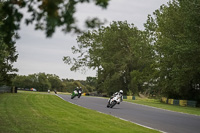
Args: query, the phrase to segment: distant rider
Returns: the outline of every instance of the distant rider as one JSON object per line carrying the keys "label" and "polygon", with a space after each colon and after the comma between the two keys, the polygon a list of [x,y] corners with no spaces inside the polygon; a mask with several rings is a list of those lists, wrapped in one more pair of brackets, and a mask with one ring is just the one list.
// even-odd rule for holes
{"label": "distant rider", "polygon": [[120,97],[120,102],[117,104],[121,104],[119,103],[123,101],[123,90],[118,91],[120,92],[115,92],[113,95],[113,97],[112,95],[109,101],[109,103],[111,99],[117,96]]}
{"label": "distant rider", "polygon": [[82,92],[82,88],[81,87],[77,90],[80,91]]}
{"label": "distant rider", "polygon": [[78,98],[80,98],[82,93],[82,89],[81,86],[78,90]]}
{"label": "distant rider", "polygon": [[78,93],[78,91],[79,87],[77,87],[73,90]]}

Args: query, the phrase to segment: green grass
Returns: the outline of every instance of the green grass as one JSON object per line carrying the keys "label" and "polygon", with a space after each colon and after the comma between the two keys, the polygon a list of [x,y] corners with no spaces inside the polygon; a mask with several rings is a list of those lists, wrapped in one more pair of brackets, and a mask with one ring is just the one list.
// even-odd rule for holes
{"label": "green grass", "polygon": [[30,92],[26,93],[24,92],[20,92],[16,94],[5,93],[0,95],[0,133],[29,133],[27,132],[36,133],[55,133],[53,132],[62,133],[106,133],[118,132],[121,133],[153,133],[158,131],[153,130],[142,127],[137,125],[130,122],[124,121],[109,115],[104,114],[88,109],[74,105],[65,101],[54,95],[50,95],[46,93]]}
{"label": "green grass", "polygon": [[200,115],[200,108],[188,107],[184,107],[176,105],[171,105],[164,103],[163,103],[158,99],[152,99],[144,98],[136,97],[136,100],[124,100],[126,101],[135,103],[145,105],[159,108],[168,110],[173,111],[185,113],[190,114],[196,115]]}

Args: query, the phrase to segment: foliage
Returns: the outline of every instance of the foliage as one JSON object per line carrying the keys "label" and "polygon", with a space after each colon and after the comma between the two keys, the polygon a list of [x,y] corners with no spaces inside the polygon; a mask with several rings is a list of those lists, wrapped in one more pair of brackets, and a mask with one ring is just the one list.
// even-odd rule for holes
{"label": "foliage", "polygon": [[6,17],[5,13],[3,10],[4,2],[1,2],[0,0],[0,85],[11,85],[11,81],[14,77],[15,75],[13,72],[19,71],[15,68],[14,69],[12,63],[16,62],[18,55],[16,51],[15,42],[15,34],[13,30],[9,30],[9,27],[10,29],[11,25],[8,26],[7,24],[9,23],[10,19],[9,17]]}
{"label": "foliage", "polygon": [[149,33],[156,52],[156,64],[154,65],[157,70],[156,78],[157,84],[161,89],[163,94],[169,97],[176,98],[181,98],[195,100],[200,100],[199,96],[200,92],[199,87],[197,87],[200,83],[200,66],[199,62],[200,58],[200,37],[199,39],[200,31],[200,16],[199,12],[200,8],[200,1],[196,0],[172,0],[166,5],[161,6],[160,9],[154,12],[154,17],[149,16],[146,25],[145,23],[146,29]]}
{"label": "foliage", "polygon": [[64,83],[66,87],[66,91],[71,93],[77,86],[72,82],[64,82]]}
{"label": "foliage", "polygon": [[[114,22],[107,27],[103,27],[98,30],[89,31],[83,34],[77,38],[77,42],[79,43],[78,48],[72,46],[73,54],[78,53],[79,55],[77,59],[72,59],[69,57],[64,57],[64,61],[69,64],[73,64],[71,70],[74,71],[78,70],[82,67],[88,67],[93,69],[97,69],[97,87],[99,93],[105,91],[110,95],[114,92],[118,91],[122,89],[126,92],[129,90],[134,90],[137,88],[141,88],[140,86],[145,82],[149,81],[148,80],[145,75],[149,73],[148,70],[150,70],[149,65],[152,60],[151,44],[149,45],[145,32],[140,31],[133,25],[127,24],[127,22]],[[134,70],[142,75],[141,77],[134,74]],[[131,79],[138,78],[138,81],[133,83]],[[142,73],[145,71],[147,73]]]}
{"label": "foliage", "polygon": [[37,80],[39,84],[37,84],[37,88],[40,88],[40,91],[47,91],[50,87],[51,89],[51,83],[50,83],[48,78],[46,74],[44,73],[39,73],[37,77]]}
{"label": "foliage", "polygon": [[128,90],[127,95],[128,96],[132,96],[133,94],[134,93],[130,90]]}
{"label": "foliage", "polygon": [[55,75],[51,74],[47,74],[47,78],[51,85],[51,90],[55,90],[60,91],[62,92],[64,87],[65,87],[65,86],[59,78],[59,76],[58,76],[54,74]]}
{"label": "foliage", "polygon": [[91,85],[89,86],[94,86],[96,89],[97,85],[97,78],[95,77],[87,77],[86,80],[86,84]]}
{"label": "foliage", "polygon": [[[70,79],[63,79],[61,80],[58,75],[52,74],[39,73],[37,74],[31,74],[27,76],[23,75],[18,75],[14,78],[12,82],[13,86],[20,88],[28,89],[33,88],[37,89],[37,91],[45,91],[49,90],[53,91],[55,90],[61,92],[70,92],[70,93],[77,87],[81,87],[83,91],[83,92],[87,93],[95,90],[95,86],[90,85],[90,84],[85,81],[82,81]],[[85,84],[81,84],[84,82],[85,82]]]}
{"label": "foliage", "polygon": [[80,88],[81,87],[83,91],[83,93],[88,93],[89,91],[87,87],[87,84],[85,84],[85,81],[73,80],[63,80],[63,84],[64,83],[66,87],[66,91],[71,93],[75,88],[79,87]]}
{"label": "foliage", "polygon": [[[13,85],[20,88],[30,89],[31,88],[35,88],[39,91],[46,91],[51,88],[51,84],[48,79],[46,74],[44,73],[41,73],[37,74],[31,74],[27,76],[19,76],[21,75],[16,76],[14,80],[13,81]],[[52,85],[54,85],[53,82]]]}
{"label": "foliage", "polygon": [[[27,0],[8,0],[10,1],[6,1],[3,9],[7,14],[7,15],[10,19],[11,31],[19,29],[20,25],[19,25],[24,15],[24,14],[21,10],[21,9],[26,8],[28,13],[29,13],[30,18],[25,18],[26,25],[35,23],[35,29],[38,30],[43,30],[47,33],[46,34],[47,37],[51,37],[53,33],[54,33],[56,28],[61,27],[63,31],[67,33],[72,31],[77,33],[81,32],[81,30],[77,25],[77,20],[74,15],[76,12],[76,8],[77,4],[90,3],[92,0]],[[85,24],[89,27],[93,28],[103,23],[96,17],[92,18],[85,21]],[[94,1],[95,5],[103,8],[104,9],[107,7],[109,0],[93,0]]]}

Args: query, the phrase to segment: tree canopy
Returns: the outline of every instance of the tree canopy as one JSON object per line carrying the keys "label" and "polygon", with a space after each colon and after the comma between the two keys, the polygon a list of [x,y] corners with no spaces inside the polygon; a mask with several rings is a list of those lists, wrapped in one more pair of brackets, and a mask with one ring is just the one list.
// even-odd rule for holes
{"label": "tree canopy", "polygon": [[98,85],[97,87],[99,92],[105,91],[110,94],[120,89],[124,89],[125,93],[129,90],[135,91],[142,86],[143,82],[147,82],[147,77],[145,80],[144,70],[148,73],[147,69],[150,69],[149,66],[153,56],[151,50],[151,46],[146,39],[146,34],[135,27],[131,25],[126,22],[113,22],[110,26],[101,28],[97,30],[89,31],[85,33],[77,38],[77,42],[79,43],[78,48],[74,47],[72,48],[73,52],[79,54],[78,59],[72,59],[69,57],[64,57],[64,61],[69,64],[72,63],[73,65],[71,69],[72,71],[76,71],[82,67],[87,67],[97,69],[97,79]]}
{"label": "tree canopy", "polygon": [[156,68],[157,67],[159,71],[157,76],[159,87],[162,88],[163,93],[169,97],[176,98],[196,99],[200,99],[199,94],[199,88],[197,87],[200,83],[200,66],[199,62],[200,58],[200,41],[199,37],[200,33],[200,16],[199,12],[200,8],[200,1],[196,0],[174,0],[165,5],[161,6],[160,9],[154,12],[154,17],[149,17],[146,24],[146,29],[151,35],[152,42],[157,53],[156,63],[157,62]]}

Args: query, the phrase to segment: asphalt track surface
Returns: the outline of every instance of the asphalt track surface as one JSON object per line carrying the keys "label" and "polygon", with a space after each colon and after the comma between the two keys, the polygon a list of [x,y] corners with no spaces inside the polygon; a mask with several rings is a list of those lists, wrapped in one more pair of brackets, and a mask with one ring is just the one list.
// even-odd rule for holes
{"label": "asphalt track surface", "polygon": [[128,121],[148,127],[158,130],[162,132],[173,133],[200,133],[200,116],[192,115],[181,113],[174,112],[165,110],[137,104],[125,102],[123,102],[118,105],[118,104],[112,108],[108,108],[106,107],[108,99],[101,98],[95,97],[91,97],[83,96],[79,99],[76,97],[73,99],[70,98],[70,95],[66,95],[58,94],[58,96],[64,100],[83,107],[94,110],[117,117],[124,119]]}

